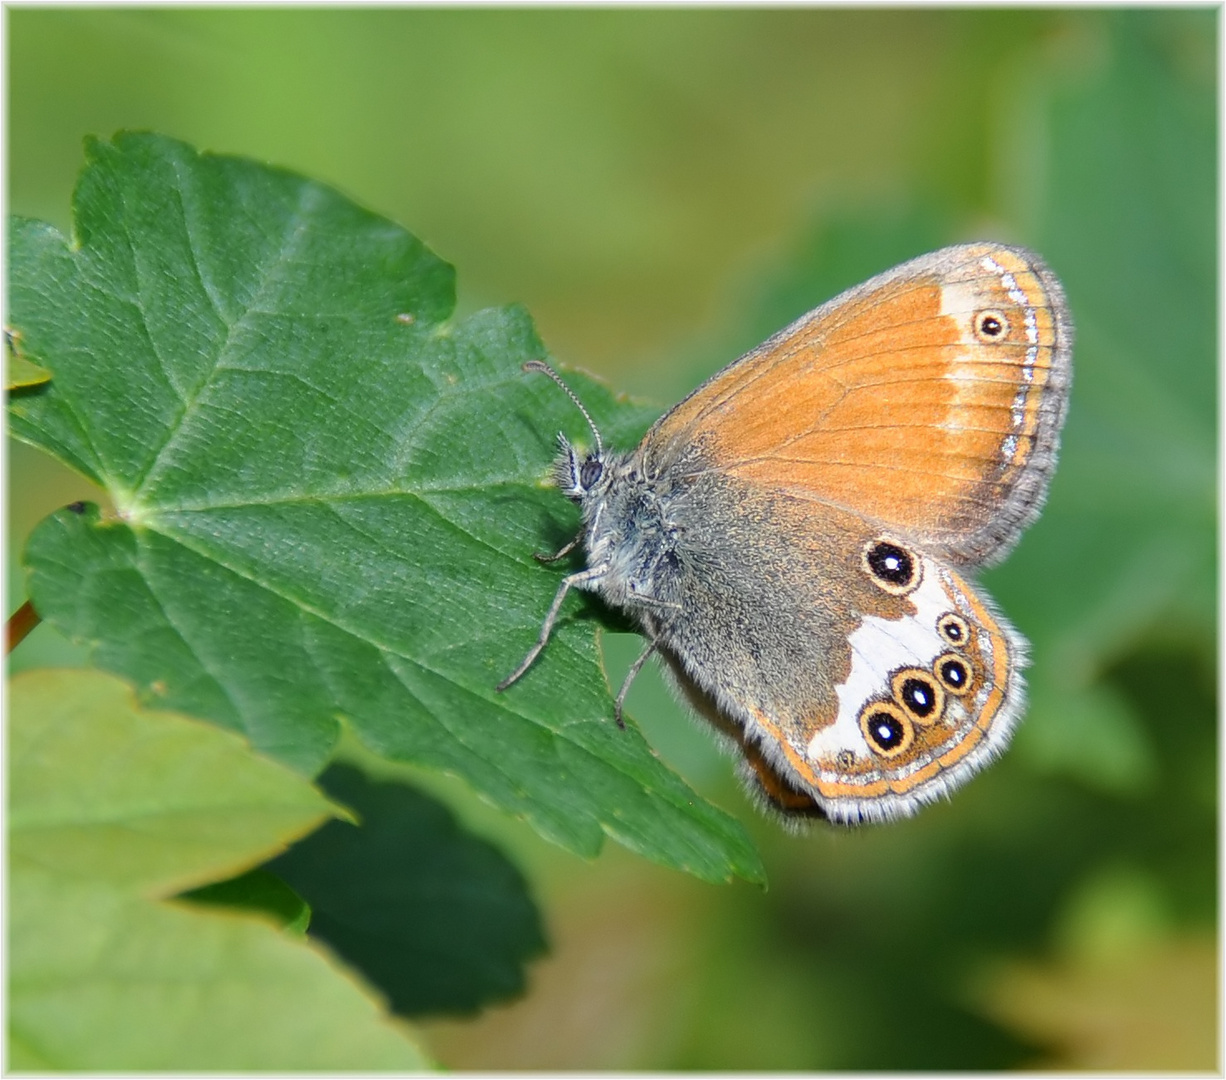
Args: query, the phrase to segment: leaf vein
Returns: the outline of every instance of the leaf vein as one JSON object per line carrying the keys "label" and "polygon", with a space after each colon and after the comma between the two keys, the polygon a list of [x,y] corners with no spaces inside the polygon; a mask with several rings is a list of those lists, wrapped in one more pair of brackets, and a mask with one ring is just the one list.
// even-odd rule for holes
{"label": "leaf vein", "polygon": [[235,716],[243,722],[243,731],[247,732],[244,712],[224,681],[212,670],[203,653],[192,644],[184,630],[172,616],[171,612],[155,587],[153,577],[144,557],[146,553],[145,545],[140,541],[139,533],[134,532],[138,542],[138,553],[134,561],[135,566],[147,586],[150,596],[162,614],[167,626],[172,630],[197,661],[205,675],[210,678],[229,703]]}
{"label": "leaf vein", "polygon": [[[303,224],[312,189],[310,185],[305,185],[300,191],[295,209],[288,217],[280,238],[280,244],[273,255],[265,260],[258,270],[258,288],[244,306],[242,314],[231,322],[218,311],[218,315],[227,332],[216,348],[216,355],[200,381],[187,397],[180,394],[183,403],[178,416],[167,424],[165,437],[156,450],[148,466],[133,485],[139,495],[156,476],[169,448],[176,443],[183,430],[185,424],[216,375],[223,357],[233,341],[237,331],[246,325],[251,314],[266,297],[276,269],[289,261],[291,252],[296,250],[305,231]],[[191,250],[190,230],[183,226],[188,234],[187,247]],[[144,323],[144,310],[142,306],[141,312]]]}
{"label": "leaf vein", "polygon": [[[632,781],[649,796],[663,797],[662,793],[612,759],[601,757],[567,733],[572,724],[556,729],[538,718],[513,708],[506,700],[497,700],[459,681],[455,677],[368,635],[358,632],[335,617],[284,591],[273,583],[259,579],[245,568],[234,565],[213,553],[204,551],[178,534],[158,533],[167,539],[203,558],[209,559],[238,577],[286,602],[342,632],[376,648],[382,654],[399,659],[447,683],[466,695],[480,700],[483,704],[511,714],[565,741],[580,752]],[[433,712],[422,705],[423,709],[438,721]],[[205,672],[214,678],[212,671]]]}

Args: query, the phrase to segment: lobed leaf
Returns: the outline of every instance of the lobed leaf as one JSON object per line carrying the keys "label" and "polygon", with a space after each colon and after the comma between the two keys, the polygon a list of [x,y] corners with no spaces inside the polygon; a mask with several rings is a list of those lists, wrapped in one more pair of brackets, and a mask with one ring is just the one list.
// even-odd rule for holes
{"label": "lobed leaf", "polygon": [[[556,430],[585,438],[583,418],[547,380],[522,374],[522,362],[545,354],[525,312],[513,306],[452,322],[453,271],[408,233],[318,184],[241,159],[204,155],[163,137],[131,134],[87,146],[89,162],[76,192],[74,242],[37,222],[15,221],[10,230],[11,318],[30,348],[53,371],[53,382],[10,402],[10,429],[106,487],[118,516],[63,510],[35,530],[25,555],[33,604],[70,638],[91,643],[97,664],[136,680],[146,697],[244,732],[257,747],[311,774],[326,763],[344,719],[376,753],[461,775],[482,795],[572,851],[595,855],[605,834],[656,860],[712,880],[762,877],[760,862],[740,824],[700,799],[658,760],[636,731],[618,731],[599,659],[592,602],[574,598],[539,664],[503,696],[493,690],[534,642],[561,575],[532,561],[532,552],[568,541],[577,524],[572,508],[544,485]],[[652,412],[614,398],[588,379],[574,381],[611,443],[641,434]]]}

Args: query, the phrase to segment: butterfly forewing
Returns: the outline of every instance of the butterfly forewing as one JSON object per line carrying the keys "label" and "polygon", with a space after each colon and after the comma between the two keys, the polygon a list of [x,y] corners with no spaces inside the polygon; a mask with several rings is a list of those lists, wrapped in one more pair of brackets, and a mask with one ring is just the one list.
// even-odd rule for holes
{"label": "butterfly forewing", "polygon": [[856,512],[901,532],[960,563],[975,564],[1003,554],[1039,508],[1052,469],[1067,394],[1070,328],[1060,286],[1035,255],[1002,246],[968,245],[925,256],[878,277],[810,313],[719,374],[665,416],[647,437],[652,453],[667,462],[678,445],[703,447],[704,466],[722,469],[750,483]]}

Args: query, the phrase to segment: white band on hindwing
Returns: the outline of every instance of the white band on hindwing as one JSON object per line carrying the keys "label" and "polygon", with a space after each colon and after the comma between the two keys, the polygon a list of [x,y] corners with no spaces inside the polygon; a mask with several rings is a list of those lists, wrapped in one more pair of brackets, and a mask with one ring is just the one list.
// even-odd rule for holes
{"label": "white band on hindwing", "polygon": [[923,578],[919,587],[907,597],[916,607],[916,613],[897,620],[866,615],[849,637],[853,664],[846,682],[835,687],[840,705],[834,723],[820,729],[809,742],[806,755],[810,761],[831,760],[842,750],[851,750],[861,761],[876,759],[860,728],[859,714],[870,699],[890,696],[890,674],[902,667],[920,667],[928,670],[939,655],[950,648],[936,630],[940,617],[955,608],[936,566],[930,559],[922,559]]}

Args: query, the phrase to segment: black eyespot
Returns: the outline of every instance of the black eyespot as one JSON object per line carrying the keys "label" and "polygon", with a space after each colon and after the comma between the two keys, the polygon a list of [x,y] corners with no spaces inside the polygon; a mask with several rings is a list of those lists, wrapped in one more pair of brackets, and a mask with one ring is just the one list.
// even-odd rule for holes
{"label": "black eyespot", "polygon": [[1007,335],[1009,328],[1008,320],[1001,312],[992,310],[984,310],[976,313],[974,317],[974,332],[979,339],[988,342],[1001,340]]}
{"label": "black eyespot", "polygon": [[960,616],[952,612],[944,615],[938,620],[937,627],[939,633],[949,644],[956,646],[963,646],[969,641],[970,633],[968,625]]}
{"label": "black eyespot", "polygon": [[835,759],[836,763],[841,769],[849,770],[855,766],[855,754],[850,750],[845,749],[838,752]]}
{"label": "black eyespot", "polygon": [[918,717],[923,718],[929,717],[936,710],[938,699],[936,689],[929,681],[913,677],[905,680],[899,695],[899,699],[907,710]]}
{"label": "black eyespot", "polygon": [[904,753],[910,746],[914,738],[914,729],[904,712],[893,703],[879,702],[869,702],[860,715],[860,727],[870,747],[881,756],[894,757]]}
{"label": "black eyespot", "polygon": [[968,662],[962,658],[953,654],[945,654],[937,659],[934,664],[934,672],[944,688],[954,695],[961,695],[967,693],[970,689],[973,677],[973,670]]}
{"label": "black eyespot", "polygon": [[924,726],[937,722],[944,713],[945,693],[931,672],[923,668],[913,667],[895,671],[891,681],[891,691],[895,702],[900,706],[910,719]]}
{"label": "black eyespot", "polygon": [[940,672],[943,681],[956,688],[964,686],[967,680],[967,673],[961,662],[957,660],[948,660],[941,665]]}
{"label": "black eyespot", "polygon": [[589,489],[599,481],[603,470],[602,462],[598,459],[589,457],[582,464],[579,477],[581,485],[585,490]]}
{"label": "black eyespot", "polygon": [[870,715],[866,722],[869,737],[880,749],[888,751],[896,749],[903,742],[906,732],[905,725],[896,717],[889,713],[883,712],[875,712]]}
{"label": "black eyespot", "polygon": [[919,584],[919,566],[914,556],[899,545],[886,540],[877,540],[870,543],[864,553],[864,565],[879,586],[889,592],[900,593],[909,591]]}

